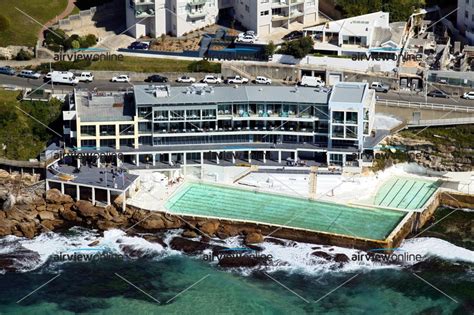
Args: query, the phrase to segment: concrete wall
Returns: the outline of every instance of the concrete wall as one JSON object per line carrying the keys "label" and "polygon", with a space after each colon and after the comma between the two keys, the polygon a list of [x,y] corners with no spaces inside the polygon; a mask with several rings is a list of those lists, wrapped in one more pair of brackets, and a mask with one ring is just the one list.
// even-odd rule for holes
{"label": "concrete wall", "polygon": [[377,102],[375,112],[392,116],[396,117],[400,119],[404,122],[411,121],[413,118],[413,113],[417,112],[420,113],[420,119],[423,120],[441,119],[460,118],[474,117],[474,113],[470,113],[454,111],[450,112],[449,110],[445,111],[439,110],[426,109],[406,108],[391,106],[383,105]]}
{"label": "concrete wall", "polygon": [[[131,81],[143,81],[149,76],[155,73],[142,73],[122,71],[92,71],[93,74],[96,80],[110,80],[113,76],[117,76],[123,74],[129,74]],[[212,75],[208,73],[167,73],[161,72],[160,75],[167,77],[170,81],[174,81],[179,77],[183,75],[188,75],[188,76],[196,78],[197,82],[198,81],[206,76],[204,75]],[[83,70],[70,70],[75,73],[79,73],[83,72]],[[213,74],[219,76],[222,74]],[[158,82],[153,84],[159,84]]]}

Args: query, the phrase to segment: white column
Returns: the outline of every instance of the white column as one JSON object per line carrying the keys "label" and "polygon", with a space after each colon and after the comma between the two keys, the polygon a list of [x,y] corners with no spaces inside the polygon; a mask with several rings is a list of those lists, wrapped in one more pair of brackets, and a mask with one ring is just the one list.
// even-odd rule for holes
{"label": "white column", "polygon": [[61,183],[61,192],[63,195],[65,191],[64,188],[64,183]]}
{"label": "white column", "polygon": [[342,154],[342,166],[344,167],[346,163],[346,154]]}
{"label": "white column", "polygon": [[220,163],[219,156],[219,152],[216,152],[216,164],[219,164]]}
{"label": "white column", "polygon": [[95,189],[96,188],[92,187],[92,204],[95,205]]}
{"label": "white column", "polygon": [[281,163],[281,157],[282,159],[281,155],[281,151],[278,151],[278,163],[282,164]]}
{"label": "white column", "polygon": [[136,154],[136,164],[135,162],[136,166],[139,166],[139,154]]}
{"label": "white column", "polygon": [[168,156],[169,162],[168,162],[171,166],[172,160],[172,153],[169,153]]}
{"label": "white column", "polygon": [[200,152],[201,161],[201,165],[205,164],[204,163],[204,152]]}
{"label": "white column", "polygon": [[81,164],[80,158],[77,158],[77,168],[80,168]]}
{"label": "white column", "polygon": [[187,153],[185,152],[183,152],[183,164],[186,165],[187,165]]}
{"label": "white column", "polygon": [[101,157],[97,157],[97,167],[101,168],[99,167],[101,167],[100,158]]}
{"label": "white column", "polygon": [[235,157],[236,153],[234,150],[232,153],[232,163],[235,164],[236,162]]}
{"label": "white column", "polygon": [[80,200],[80,187],[78,184],[76,187],[76,200]]}
{"label": "white column", "polygon": [[263,152],[263,163],[266,164],[266,153],[268,152],[264,151]]}
{"label": "white column", "polygon": [[109,189],[107,189],[107,205],[110,205],[111,203],[111,193]]}
{"label": "white column", "polygon": [[50,181],[46,180],[46,191],[50,189],[49,186],[49,182]]}
{"label": "white column", "polygon": [[251,163],[251,151],[248,151],[249,157],[248,158],[248,162]]}
{"label": "white column", "polygon": [[156,164],[156,155],[154,152],[152,155],[152,165],[155,166]]}

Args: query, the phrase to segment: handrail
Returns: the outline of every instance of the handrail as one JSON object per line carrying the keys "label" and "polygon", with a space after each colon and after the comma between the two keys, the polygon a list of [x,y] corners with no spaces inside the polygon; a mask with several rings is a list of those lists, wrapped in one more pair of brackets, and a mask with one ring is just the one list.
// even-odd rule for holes
{"label": "handrail", "polygon": [[436,110],[455,111],[470,112],[474,112],[474,106],[470,107],[470,106],[459,105],[447,104],[425,103],[417,102],[412,102],[395,100],[379,99],[377,103],[387,106],[392,106],[403,107],[423,109],[423,108]]}

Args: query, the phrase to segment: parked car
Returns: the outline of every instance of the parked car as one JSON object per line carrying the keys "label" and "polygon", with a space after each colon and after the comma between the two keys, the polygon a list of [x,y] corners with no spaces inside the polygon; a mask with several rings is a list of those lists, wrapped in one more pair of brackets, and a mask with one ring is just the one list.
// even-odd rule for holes
{"label": "parked car", "polygon": [[471,92],[464,93],[462,97],[462,98],[470,100],[474,99],[474,91],[469,91]]}
{"label": "parked car", "polygon": [[247,31],[243,33],[239,33],[238,37],[241,37],[250,36],[254,38],[256,41],[258,38],[258,36],[256,32],[251,30],[250,30],[248,31]]}
{"label": "parked car", "polygon": [[249,82],[249,79],[242,77],[238,75],[235,76],[226,78],[226,83],[228,84],[245,84]]}
{"label": "parked car", "polygon": [[430,91],[427,95],[431,97],[448,98],[448,95],[444,92],[440,90],[434,90]]}
{"label": "parked car", "polygon": [[286,41],[302,38],[304,35],[305,34],[301,31],[293,31],[289,33],[285,35],[285,36],[281,38]]}
{"label": "parked car", "polygon": [[31,70],[23,70],[17,75],[20,77],[22,77],[32,79],[39,79],[41,76],[41,74],[33,71]]}
{"label": "parked car", "polygon": [[126,83],[130,82],[130,79],[128,75],[120,75],[118,76],[114,76],[111,80],[111,82],[119,82]]}
{"label": "parked car", "polygon": [[255,80],[255,83],[258,84],[263,84],[270,85],[272,82],[272,80],[263,76],[257,76]]}
{"label": "parked car", "polygon": [[222,82],[221,78],[211,75],[206,75],[202,81],[203,83],[214,84],[218,84],[222,83]]}
{"label": "parked car", "polygon": [[160,75],[152,75],[145,79],[145,82],[153,82],[164,83],[168,82],[168,78]]}
{"label": "parked car", "polygon": [[196,81],[197,80],[193,77],[186,76],[182,76],[180,77],[176,80],[176,81],[180,83],[195,83]]}
{"label": "parked car", "polygon": [[67,71],[51,71],[53,72],[49,72],[44,78],[45,83],[46,82],[50,82],[53,84],[60,84],[77,85],[79,82],[78,78],[71,72]]}
{"label": "parked car", "polygon": [[376,91],[376,92],[380,92],[387,93],[390,89],[389,85],[378,82],[374,82],[370,85],[370,89],[372,89]]}
{"label": "parked car", "polygon": [[90,72],[83,72],[77,76],[80,82],[93,82],[94,78],[93,74]]}
{"label": "parked car", "polygon": [[325,86],[325,82],[320,79],[322,78],[318,77],[308,76],[303,76],[301,82],[300,80],[300,85],[306,87],[321,87]]}
{"label": "parked car", "polygon": [[238,42],[249,43],[253,43],[257,40],[256,39],[254,36],[246,35],[245,36],[239,37],[235,40]]}
{"label": "parked car", "polygon": [[448,84],[448,81],[445,79],[440,79],[439,78],[438,83],[443,84]]}
{"label": "parked car", "polygon": [[5,74],[10,75],[12,76],[16,74],[16,71],[12,68],[8,66],[3,66],[5,67],[0,67],[0,74]]}
{"label": "parked car", "polygon": [[129,49],[144,50],[145,50],[149,49],[149,45],[148,43],[140,42],[133,42],[132,44],[128,46]]}

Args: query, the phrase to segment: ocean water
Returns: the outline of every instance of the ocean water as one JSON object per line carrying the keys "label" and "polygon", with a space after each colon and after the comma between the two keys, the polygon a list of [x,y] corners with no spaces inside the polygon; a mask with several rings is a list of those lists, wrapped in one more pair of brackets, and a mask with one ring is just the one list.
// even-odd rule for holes
{"label": "ocean water", "polygon": [[[355,250],[301,243],[289,242],[284,246],[271,243],[262,244],[263,254],[272,254],[274,266],[249,269],[224,269],[200,256],[188,256],[155,243],[151,243],[139,236],[131,237],[120,231],[110,231],[101,236],[92,231],[74,229],[66,234],[45,234],[31,240],[9,237],[2,239],[1,253],[17,250],[19,245],[39,253],[41,259],[23,265],[23,272],[5,272],[0,275],[0,314],[474,314],[474,252],[435,238],[421,238],[407,241],[400,247],[405,251],[422,255],[425,266],[414,267],[412,263],[384,265],[371,262],[351,261],[345,264],[322,260],[310,254],[316,250],[331,254],[342,253],[349,257],[359,252]],[[100,240],[99,244],[89,249],[124,255],[124,246],[147,257],[114,259],[86,262],[56,262],[58,253],[87,252],[85,248],[94,240]],[[241,246],[237,237],[226,241],[226,246],[235,247]],[[180,232],[170,232],[164,236],[165,243]]]}

